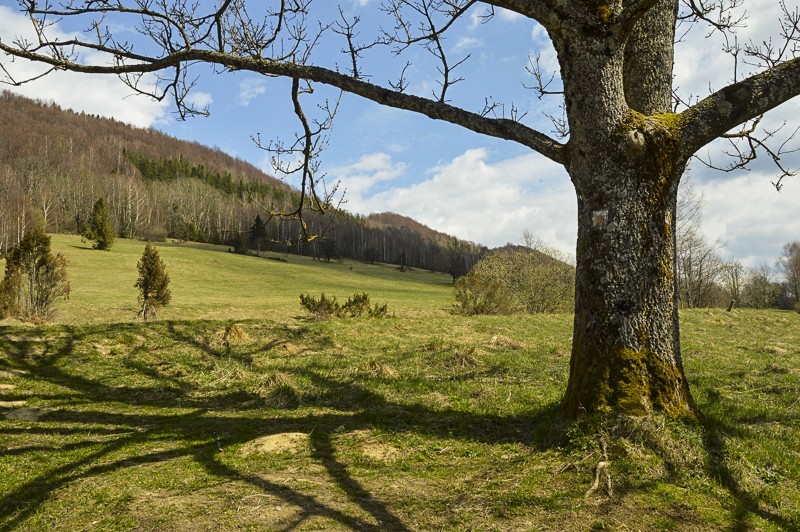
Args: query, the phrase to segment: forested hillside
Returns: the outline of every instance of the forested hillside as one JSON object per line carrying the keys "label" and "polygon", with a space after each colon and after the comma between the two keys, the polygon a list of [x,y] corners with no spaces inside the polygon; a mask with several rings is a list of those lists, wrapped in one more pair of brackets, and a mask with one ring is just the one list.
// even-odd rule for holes
{"label": "forested hillside", "polygon": [[49,233],[75,233],[97,199],[104,197],[110,209],[115,230],[123,237],[151,239],[173,238],[229,245],[238,252],[248,249],[292,252],[329,259],[341,256],[460,274],[475,262],[483,249],[471,243],[459,241],[399,215],[387,213],[365,217],[339,211],[323,216],[311,212],[306,219],[311,233],[322,236],[307,243],[301,236],[297,222],[276,218],[272,213],[291,210],[298,197],[297,191],[246,162],[200,144],[181,141],[151,129],[135,128],[114,120],[63,110],[59,107],[4,92],[0,95],[0,238],[0,252],[17,243],[25,228],[41,222]]}

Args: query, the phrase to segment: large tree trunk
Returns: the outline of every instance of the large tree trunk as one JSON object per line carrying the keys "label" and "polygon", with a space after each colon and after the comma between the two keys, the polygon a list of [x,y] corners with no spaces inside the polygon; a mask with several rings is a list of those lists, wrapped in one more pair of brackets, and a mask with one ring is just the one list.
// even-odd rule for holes
{"label": "large tree trunk", "polygon": [[576,308],[570,378],[564,405],[569,415],[608,410],[643,415],[655,408],[676,416],[693,415],[695,410],[683,371],[680,350],[674,263],[674,217],[678,180],[676,175],[663,175],[657,168],[641,174],[616,173],[603,176],[594,173],[591,186],[583,187],[583,177],[575,178],[578,195],[579,226],[577,256]]}
{"label": "large tree trunk", "polygon": [[682,368],[677,308],[674,223],[678,186],[685,164],[677,150],[681,128],[679,117],[670,113],[671,35],[675,0],[662,0],[640,23],[651,34],[654,27],[668,25],[667,42],[654,44],[634,31],[629,38],[617,37],[604,23],[607,14],[588,1],[586,11],[578,14],[554,40],[561,64],[570,129],[566,167],[572,179],[578,198],[578,223],[576,307],[570,377],[564,403],[568,415],[609,411],[641,415],[657,409],[675,416],[694,415],[695,409]]}

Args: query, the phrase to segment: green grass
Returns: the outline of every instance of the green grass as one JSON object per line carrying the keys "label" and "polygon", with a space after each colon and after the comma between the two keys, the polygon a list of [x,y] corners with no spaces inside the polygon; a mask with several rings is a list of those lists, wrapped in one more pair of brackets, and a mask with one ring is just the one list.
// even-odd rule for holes
{"label": "green grass", "polygon": [[[174,294],[198,305],[165,309],[166,319],[149,325],[131,321],[127,308],[116,300],[134,283],[113,282],[115,297],[90,297],[84,282],[94,278],[90,271],[72,276],[76,296],[61,308],[61,323],[45,326],[5,325],[0,337],[0,530],[731,530],[791,530],[800,528],[800,315],[773,311],[690,311],[682,314],[684,362],[692,390],[705,418],[694,426],[660,418],[564,421],[558,412],[568,372],[572,316],[460,317],[446,313],[451,293],[443,276],[353,264],[320,264],[288,257],[289,263],[197,251],[186,245],[161,247],[162,256],[175,277]],[[362,289],[397,313],[393,318],[310,321],[299,308],[299,291],[324,291],[343,298]],[[101,268],[92,262],[111,260],[135,266],[142,244],[123,241],[109,255],[89,250],[62,236],[72,267]],[[269,286],[257,297],[236,286],[219,303],[204,300],[217,275],[192,270],[219,260],[235,285],[245,277]],[[587,495],[599,461],[610,461],[611,496],[601,487]],[[292,293],[281,300],[279,278]]]}
{"label": "green grass", "polygon": [[[259,317],[274,319],[290,318],[304,313],[299,304],[299,295],[303,293],[335,295],[342,301],[356,292],[367,292],[374,303],[388,303],[390,311],[400,315],[448,309],[453,303],[451,276],[422,270],[399,271],[393,266],[370,265],[353,261],[327,263],[296,255],[265,253],[263,258],[227,253],[227,247],[197,244],[155,243],[171,277],[172,303],[158,314],[162,319],[241,319]],[[73,288],[70,300],[58,302],[55,321],[62,323],[103,323],[131,321],[137,314],[136,266],[144,248],[143,242],[118,238],[110,251],[93,250],[88,243],[82,243],[79,236],[52,235],[52,250],[62,252],[68,260],[68,274]]]}

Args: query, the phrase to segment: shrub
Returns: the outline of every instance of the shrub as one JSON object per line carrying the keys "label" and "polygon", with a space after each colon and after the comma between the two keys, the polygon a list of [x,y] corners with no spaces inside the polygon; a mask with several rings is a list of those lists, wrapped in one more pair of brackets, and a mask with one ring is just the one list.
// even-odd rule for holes
{"label": "shrub", "polygon": [[539,313],[572,311],[574,307],[574,286],[575,272],[573,267],[556,257],[558,253],[550,249],[546,253],[528,248],[510,246],[489,253],[477,263],[467,275],[459,279],[455,285],[455,312],[468,315],[481,314]]}
{"label": "shrub", "polygon": [[68,298],[71,286],[67,280],[66,260],[61,253],[53,254],[50,249],[51,239],[38,227],[33,227],[27,231],[18,245],[10,249],[6,256],[5,274],[0,286],[0,317],[13,316],[21,320],[34,321],[41,321],[50,317],[53,311],[53,303],[60,298]]}
{"label": "shrub", "polygon": [[319,319],[326,319],[335,315],[340,310],[340,306],[334,295],[332,298],[327,298],[323,292],[318,299],[310,295],[300,294],[300,303],[303,308]]}
{"label": "shrub", "polygon": [[101,250],[110,250],[112,246],[116,236],[111,222],[110,211],[104,199],[101,196],[95,203],[91,214],[88,221],[80,227],[79,232],[84,240],[94,241],[93,248]]}
{"label": "shrub", "polygon": [[137,315],[142,317],[145,322],[150,318],[157,319],[157,309],[168,304],[171,300],[171,292],[169,288],[170,278],[166,272],[166,268],[155,247],[148,242],[137,266],[139,272],[139,276],[134,286],[139,289],[139,301],[141,308]]}
{"label": "shrub", "polygon": [[387,304],[370,306],[370,300],[368,294],[364,293],[359,294],[357,293],[347,299],[344,304],[339,303],[335,296],[328,298],[323,292],[319,298],[309,295],[300,294],[300,303],[304,308],[318,319],[327,319],[333,317],[360,317],[365,315],[369,317],[385,317],[387,314]]}
{"label": "shrub", "polygon": [[370,317],[385,317],[387,313],[387,305],[385,302],[382,306],[376,305],[370,308],[370,301],[369,297],[366,293],[356,294],[346,300],[341,309],[343,315],[351,317],[359,317],[365,314]]}

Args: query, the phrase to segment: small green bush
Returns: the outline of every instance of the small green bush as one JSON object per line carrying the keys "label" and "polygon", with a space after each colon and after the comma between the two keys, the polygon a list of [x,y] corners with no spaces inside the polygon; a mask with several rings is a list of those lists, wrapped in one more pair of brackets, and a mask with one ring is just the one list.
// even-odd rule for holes
{"label": "small green bush", "polygon": [[69,298],[71,288],[67,279],[66,260],[62,254],[51,252],[51,238],[37,225],[26,231],[19,244],[8,251],[5,256],[5,272],[0,285],[0,319],[12,316],[24,321],[41,322],[50,318],[54,311],[55,300]]}
{"label": "small green bush", "polygon": [[388,314],[387,304],[370,306],[370,302],[369,295],[365,293],[355,294],[347,299],[343,304],[339,303],[335,296],[328,298],[323,292],[318,299],[311,295],[300,294],[300,303],[304,308],[318,319],[328,319],[334,317],[342,318],[349,317],[359,317],[363,316],[374,317],[384,317]]}
{"label": "small green bush", "polygon": [[100,197],[95,203],[91,214],[87,222],[83,223],[79,228],[79,232],[83,240],[94,241],[93,248],[100,250],[110,250],[115,240],[116,236],[111,219],[110,211],[103,197]]}
{"label": "small green bush", "polygon": [[300,297],[300,303],[302,307],[319,319],[327,319],[336,315],[339,310],[340,312],[340,305],[334,296],[331,298],[327,298],[323,292],[319,298],[315,298],[314,296],[301,294]]}

